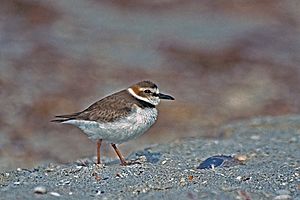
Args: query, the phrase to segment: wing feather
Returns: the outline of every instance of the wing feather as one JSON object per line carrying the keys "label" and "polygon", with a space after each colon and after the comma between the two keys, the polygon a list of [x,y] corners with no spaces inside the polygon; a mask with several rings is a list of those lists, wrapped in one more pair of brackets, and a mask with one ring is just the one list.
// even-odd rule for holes
{"label": "wing feather", "polygon": [[63,115],[59,115],[55,117],[58,118],[62,118],[60,119],[55,119],[51,121],[53,122],[62,122],[75,119],[78,120],[82,120],[102,122],[112,122],[124,117],[125,117],[130,113],[134,103],[132,100],[133,97],[125,90],[122,90],[122,91],[106,97],[96,102],[83,111],[71,114]]}

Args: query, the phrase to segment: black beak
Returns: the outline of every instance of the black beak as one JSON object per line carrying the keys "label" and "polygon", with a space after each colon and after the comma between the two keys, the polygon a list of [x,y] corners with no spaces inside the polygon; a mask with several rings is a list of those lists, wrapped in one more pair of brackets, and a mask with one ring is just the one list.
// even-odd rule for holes
{"label": "black beak", "polygon": [[160,99],[173,100],[174,100],[176,99],[171,96],[165,94],[159,93],[158,96]]}

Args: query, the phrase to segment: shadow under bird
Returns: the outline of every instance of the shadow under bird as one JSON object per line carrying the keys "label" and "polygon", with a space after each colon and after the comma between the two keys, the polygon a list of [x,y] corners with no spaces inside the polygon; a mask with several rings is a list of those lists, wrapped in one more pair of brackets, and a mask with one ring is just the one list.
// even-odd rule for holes
{"label": "shadow under bird", "polygon": [[57,122],[65,124],[70,124],[75,126],[82,130],[90,139],[97,141],[97,164],[100,164],[100,149],[102,141],[103,140],[111,143],[111,145],[120,159],[122,165],[126,165],[128,164],[115,144],[120,144],[135,138],[143,134],[156,122],[158,114],[156,107],[160,102],[161,99],[174,100],[172,96],[160,93],[157,85],[150,81],[141,81],[125,89],[108,96],[96,102],[83,111],[71,114],[63,115],[59,115],[51,122]]}

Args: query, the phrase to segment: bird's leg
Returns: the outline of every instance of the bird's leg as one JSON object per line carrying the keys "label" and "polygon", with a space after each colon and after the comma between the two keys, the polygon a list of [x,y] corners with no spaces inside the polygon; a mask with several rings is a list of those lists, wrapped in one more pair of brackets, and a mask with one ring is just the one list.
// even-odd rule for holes
{"label": "bird's leg", "polygon": [[124,166],[128,164],[126,161],[117,147],[116,144],[111,143],[111,144],[119,158],[121,162],[121,166],[122,165]]}
{"label": "bird's leg", "polygon": [[101,164],[100,155],[100,151],[102,140],[103,139],[98,139],[97,142],[97,164]]}

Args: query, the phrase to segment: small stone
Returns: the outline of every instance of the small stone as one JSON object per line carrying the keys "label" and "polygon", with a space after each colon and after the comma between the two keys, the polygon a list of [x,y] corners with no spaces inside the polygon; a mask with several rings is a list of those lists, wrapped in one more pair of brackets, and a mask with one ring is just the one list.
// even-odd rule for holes
{"label": "small stone", "polygon": [[83,166],[77,165],[76,168],[77,169],[79,170],[83,168]]}
{"label": "small stone", "polygon": [[142,191],[142,193],[146,193],[148,190],[145,188],[143,188]]}
{"label": "small stone", "polygon": [[55,192],[50,192],[50,195],[57,197],[60,197],[61,195],[59,193]]}
{"label": "small stone", "polygon": [[116,176],[116,178],[124,178],[124,177],[121,173],[117,173]]}
{"label": "small stone", "polygon": [[289,142],[297,142],[297,138],[295,137],[291,137],[293,138],[290,138]]}
{"label": "small stone", "polygon": [[289,195],[279,195],[275,197],[274,200],[282,200],[291,199],[293,198]]}
{"label": "small stone", "polygon": [[210,169],[214,170],[217,167],[227,167],[234,166],[242,163],[235,158],[231,156],[223,155],[215,155],[217,156],[212,156],[208,158],[202,162],[200,164],[197,168],[198,169]]}
{"label": "small stone", "polygon": [[42,186],[38,186],[34,188],[34,193],[39,194],[46,194],[47,192],[47,191],[46,187]]}
{"label": "small stone", "polygon": [[23,170],[21,168],[17,168],[18,173],[19,172]]}
{"label": "small stone", "polygon": [[47,167],[45,170],[46,172],[50,172],[54,171],[54,168]]}
{"label": "small stone", "polygon": [[289,195],[290,193],[290,191],[289,190],[285,190],[281,189],[283,190],[278,190],[276,193],[279,195]]}
{"label": "small stone", "polygon": [[70,184],[70,181],[68,180],[62,180],[60,181],[59,181],[61,185],[65,185]]}
{"label": "small stone", "polygon": [[164,165],[167,161],[165,159],[164,162],[163,160],[161,164]]}
{"label": "small stone", "polygon": [[260,138],[260,136],[258,135],[252,135],[250,138],[253,140],[259,140]]}
{"label": "small stone", "polygon": [[142,155],[144,156],[140,156],[138,159],[138,161],[142,162],[146,162],[147,160],[146,156]]}
{"label": "small stone", "polygon": [[186,184],[186,182],[184,178],[181,178],[179,182],[180,186],[185,186]]}
{"label": "small stone", "polygon": [[236,155],[235,158],[239,161],[246,161],[247,160],[247,156],[245,155]]}

